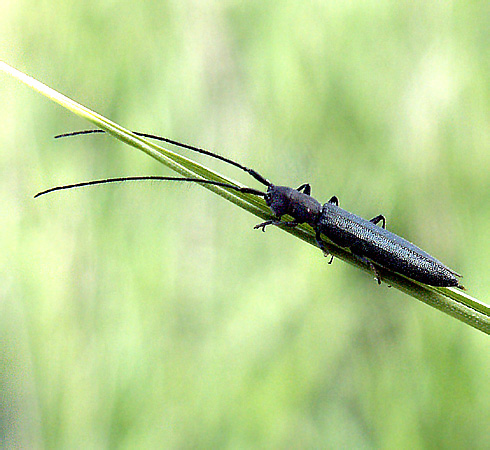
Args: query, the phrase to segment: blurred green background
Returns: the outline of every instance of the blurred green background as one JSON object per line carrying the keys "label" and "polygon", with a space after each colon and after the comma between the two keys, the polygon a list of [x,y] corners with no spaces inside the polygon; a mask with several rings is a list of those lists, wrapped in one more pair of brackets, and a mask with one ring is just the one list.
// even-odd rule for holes
{"label": "blurred green background", "polygon": [[[54,141],[53,135],[90,125],[1,73],[0,255],[0,447],[49,448],[291,448],[488,448],[490,415],[490,364],[488,336],[393,289],[377,285],[370,276],[336,259],[330,267],[317,249],[275,228],[264,234],[251,229],[259,220],[202,188],[168,183],[137,183],[58,193],[34,201],[33,194],[54,185],[113,176],[172,173],[147,156],[108,137],[96,136]],[[412,240],[462,274],[470,294],[488,303],[490,197],[489,168],[488,2],[478,1],[360,1],[354,2],[168,1],[152,2],[3,0],[0,6],[0,58],[128,128],[154,133],[215,150],[258,170],[276,183],[296,186],[308,181],[319,201],[337,194],[343,207],[367,218],[384,213],[390,229]],[[213,168],[254,187],[258,185],[233,168],[191,155]]]}

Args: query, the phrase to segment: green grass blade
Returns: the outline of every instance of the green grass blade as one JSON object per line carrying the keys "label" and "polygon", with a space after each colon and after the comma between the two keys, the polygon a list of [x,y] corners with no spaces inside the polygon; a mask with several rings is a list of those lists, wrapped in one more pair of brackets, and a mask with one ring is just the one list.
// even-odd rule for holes
{"label": "green grass blade", "polygon": [[[74,101],[31,77],[0,61],[0,69],[57,103],[124,142],[143,151],[165,165],[182,175],[188,177],[202,177],[206,179],[241,185],[236,182],[191,160],[142,138],[99,114]],[[464,292],[454,288],[437,288],[425,285],[406,278],[400,275],[380,269],[380,273],[384,282],[439,310],[448,314],[485,333],[490,335],[490,307]],[[244,209],[261,218],[270,218],[270,212],[263,200],[252,195],[240,193],[223,187],[203,185],[203,187],[216,193]],[[371,269],[360,262],[349,252],[332,244],[327,244],[327,249],[335,256],[371,274]],[[286,228],[285,231],[311,244],[316,246],[314,233],[309,226],[300,226],[296,228]]]}

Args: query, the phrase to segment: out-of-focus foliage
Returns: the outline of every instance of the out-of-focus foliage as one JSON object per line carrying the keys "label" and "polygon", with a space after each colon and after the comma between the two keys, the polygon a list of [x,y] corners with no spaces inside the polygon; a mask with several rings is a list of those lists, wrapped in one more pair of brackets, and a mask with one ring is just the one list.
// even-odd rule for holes
{"label": "out-of-focus foliage", "polygon": [[[52,135],[87,125],[11,80],[1,77],[0,250],[0,385],[1,391],[0,446],[49,447],[288,447],[440,447],[483,448],[488,442],[490,395],[488,337],[371,279],[337,260],[329,267],[318,250],[273,228],[264,234],[251,230],[257,219],[204,190],[168,183],[96,188],[57,194],[35,201],[31,195],[51,185],[118,175],[161,173],[165,170],[150,158],[105,136],[55,142]],[[464,283],[477,298],[488,298],[490,196],[489,181],[489,105],[485,2],[290,2],[184,1],[132,4],[113,2],[60,2],[4,1],[0,7],[1,58],[127,127],[153,132],[213,149],[257,169],[275,182],[296,186],[309,181],[318,200],[326,200],[336,193],[344,207],[369,218],[383,212],[390,228],[413,241],[465,275]],[[250,185],[252,181],[232,168],[204,160],[212,166]]]}

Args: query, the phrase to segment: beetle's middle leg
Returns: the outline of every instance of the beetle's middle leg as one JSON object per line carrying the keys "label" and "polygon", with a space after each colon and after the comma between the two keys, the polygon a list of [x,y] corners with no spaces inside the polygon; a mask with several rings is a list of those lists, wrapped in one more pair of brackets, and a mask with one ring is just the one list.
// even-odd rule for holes
{"label": "beetle's middle leg", "polygon": [[375,224],[380,223],[378,222],[382,221],[382,228],[385,229],[386,227],[386,218],[382,215],[378,215],[369,221]]}
{"label": "beetle's middle leg", "polygon": [[324,256],[326,257],[330,256],[331,257],[328,263],[328,264],[332,264],[332,263],[334,256],[328,252],[322,239],[321,240],[321,235],[320,231],[316,231],[315,238],[318,246],[322,251]]}

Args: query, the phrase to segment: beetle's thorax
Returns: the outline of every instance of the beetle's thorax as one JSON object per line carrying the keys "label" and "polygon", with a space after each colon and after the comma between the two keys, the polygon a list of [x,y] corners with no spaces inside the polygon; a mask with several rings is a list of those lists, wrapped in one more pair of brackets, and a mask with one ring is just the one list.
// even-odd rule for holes
{"label": "beetle's thorax", "polygon": [[314,198],[304,193],[292,188],[285,186],[276,186],[272,185],[268,187],[267,194],[265,198],[267,204],[275,216],[279,218],[286,214],[292,217],[299,223],[307,223],[313,226],[316,224],[321,213],[322,205]]}

